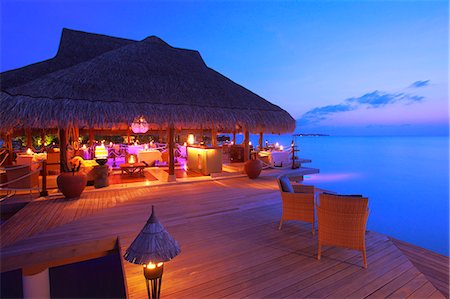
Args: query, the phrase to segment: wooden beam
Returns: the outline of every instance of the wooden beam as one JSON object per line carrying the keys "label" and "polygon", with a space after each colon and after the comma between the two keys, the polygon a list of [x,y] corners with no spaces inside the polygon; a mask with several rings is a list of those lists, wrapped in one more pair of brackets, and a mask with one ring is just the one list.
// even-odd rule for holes
{"label": "wooden beam", "polygon": [[13,159],[13,154],[12,139],[12,135],[11,133],[7,133],[5,137],[5,141],[6,147],[9,153],[7,158],[5,162],[6,165],[12,165]]}
{"label": "wooden beam", "polygon": [[244,135],[244,162],[248,160],[249,160],[249,131],[247,130],[245,130]]}
{"label": "wooden beam", "polygon": [[159,143],[163,143],[163,131],[161,127],[159,130],[159,136],[158,134],[159,142]]}
{"label": "wooden beam", "polygon": [[169,160],[169,175],[174,175],[175,158],[174,155],[174,128],[175,127],[171,126],[168,131],[169,132],[168,137],[168,142]]}
{"label": "wooden beam", "polygon": [[89,129],[89,146],[92,147],[94,143],[94,131],[93,129]]}
{"label": "wooden beam", "polygon": [[217,132],[214,126],[214,123],[211,130],[211,140],[212,140],[211,142],[212,146],[217,146]]}
{"label": "wooden beam", "polygon": [[68,171],[67,149],[67,138],[66,129],[60,129],[59,131],[60,151],[60,172],[64,172]]}
{"label": "wooden beam", "polygon": [[30,149],[34,148],[32,146],[32,139],[31,128],[27,128],[25,129],[26,139],[26,144],[27,148],[32,148]]}
{"label": "wooden beam", "polygon": [[233,131],[233,140],[232,138],[233,144],[236,144],[236,131]]}
{"label": "wooden beam", "polygon": [[39,249],[35,248],[31,251],[27,250],[17,251],[9,251],[2,248],[1,263],[1,271],[4,272],[23,268],[28,274],[32,274],[43,269],[81,261],[101,257],[107,255],[113,250],[117,250],[117,237],[109,237],[99,240],[94,239],[81,243],[75,242],[71,243],[69,239],[66,244],[61,244],[58,246],[47,246]]}
{"label": "wooden beam", "polygon": [[259,149],[262,150],[263,150],[263,134],[264,133],[260,132],[259,137]]}

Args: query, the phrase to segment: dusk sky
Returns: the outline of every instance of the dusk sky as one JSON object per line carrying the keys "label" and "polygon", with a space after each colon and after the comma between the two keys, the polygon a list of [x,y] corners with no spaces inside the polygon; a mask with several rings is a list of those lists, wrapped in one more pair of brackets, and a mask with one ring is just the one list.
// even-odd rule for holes
{"label": "dusk sky", "polygon": [[208,66],[290,112],[298,121],[297,131],[309,133],[327,133],[337,135],[448,135],[448,1],[241,1],[226,2],[218,1],[161,1],[19,1],[1,0],[1,71],[9,70],[54,57],[63,27],[79,30],[139,40],[151,35],[160,37],[172,46],[198,50]]}

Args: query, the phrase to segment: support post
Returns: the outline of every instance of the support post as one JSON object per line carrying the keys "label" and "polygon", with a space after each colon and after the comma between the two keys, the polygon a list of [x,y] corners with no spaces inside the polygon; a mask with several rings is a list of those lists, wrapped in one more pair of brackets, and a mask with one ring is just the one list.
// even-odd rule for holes
{"label": "support post", "polygon": [[65,129],[61,129],[59,130],[60,150],[60,172],[64,172],[68,171],[67,166],[67,136],[66,131]]}
{"label": "support post", "polygon": [[233,131],[233,139],[232,139],[234,146],[236,143],[236,131]]}
{"label": "support post", "polygon": [[44,159],[42,162],[42,189],[39,195],[43,197],[48,196],[47,185],[47,163]]}
{"label": "support post", "polygon": [[6,137],[5,139],[6,147],[8,151],[8,156],[6,161],[6,165],[12,165],[13,159],[13,154],[12,139],[12,135],[11,133],[7,133],[5,137]]}
{"label": "support post", "polygon": [[244,137],[244,162],[245,162],[249,160],[249,131],[247,130],[245,130]]}
{"label": "support post", "polygon": [[263,150],[263,134],[264,133],[260,132],[259,137],[259,149],[262,150]]}
{"label": "support post", "polygon": [[174,176],[174,169],[175,163],[174,158],[174,127],[172,126],[168,129],[169,135],[168,142],[169,160],[169,176]]}
{"label": "support post", "polygon": [[46,149],[45,143],[45,139],[46,135],[44,130],[42,130],[41,133],[41,152],[44,152]]}
{"label": "support post", "polygon": [[29,148],[33,149],[32,144],[32,135],[31,128],[27,128],[25,129],[26,139],[26,144],[27,148]]}
{"label": "support post", "polygon": [[50,288],[49,273],[49,269],[48,268],[36,273],[37,272],[26,273],[29,272],[25,269],[23,269],[22,281],[23,287],[23,299],[40,298],[50,298]]}
{"label": "support post", "polygon": [[200,143],[203,143],[204,142],[203,135],[203,128],[201,125],[200,132]]}
{"label": "support post", "polygon": [[162,128],[159,128],[159,136],[158,134],[159,139],[159,143],[163,143],[163,132]]}
{"label": "support post", "polygon": [[127,144],[130,145],[131,144],[130,129],[131,128],[128,128],[127,133]]}
{"label": "support post", "polygon": [[211,130],[211,145],[214,146],[212,147],[217,146],[217,134],[216,130],[214,126],[214,123],[213,126]]}
{"label": "support post", "polygon": [[93,129],[89,129],[89,146],[92,147],[94,143],[94,133]]}

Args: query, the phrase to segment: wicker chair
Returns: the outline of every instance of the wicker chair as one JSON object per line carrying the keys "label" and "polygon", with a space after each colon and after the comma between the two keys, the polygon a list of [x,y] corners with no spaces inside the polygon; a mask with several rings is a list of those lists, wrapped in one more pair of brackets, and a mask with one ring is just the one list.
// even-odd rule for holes
{"label": "wicker chair", "polygon": [[315,214],[314,207],[315,191],[314,186],[300,185],[291,185],[289,179],[285,176],[281,176],[276,179],[280,189],[282,201],[282,214],[279,226],[280,231],[284,220],[297,220],[307,222],[312,224],[312,234],[315,235]]}
{"label": "wicker chair", "polygon": [[357,250],[361,251],[363,256],[364,268],[367,268],[365,240],[366,225],[369,213],[368,204],[368,199],[358,195],[339,195],[323,193],[319,197],[320,202],[316,205],[318,216],[318,257],[319,261],[321,257],[321,246],[334,246]]}

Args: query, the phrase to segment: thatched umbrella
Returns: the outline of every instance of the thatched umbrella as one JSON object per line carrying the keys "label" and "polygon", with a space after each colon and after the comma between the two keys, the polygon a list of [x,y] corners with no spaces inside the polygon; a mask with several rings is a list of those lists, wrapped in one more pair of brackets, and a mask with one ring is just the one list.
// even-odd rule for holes
{"label": "thatched umbrella", "polygon": [[[124,255],[124,259],[131,263],[144,265],[144,275],[146,279],[147,290],[149,297],[155,298],[159,298],[163,272],[163,263],[171,260],[181,252],[179,245],[170,235],[161,224],[156,217],[154,210],[154,206],[152,206],[152,212],[150,217],[145,225],[127,250]],[[151,283],[151,289],[149,285],[149,280]]]}
{"label": "thatched umbrella", "polygon": [[26,127],[40,128],[57,127],[63,128],[68,127],[109,129],[113,128],[127,128],[137,116],[143,116],[155,128],[173,126],[177,129],[215,128],[221,131],[235,131],[236,127],[255,132],[284,133],[294,131],[295,121],[286,111],[262,98],[206,66],[200,55],[197,51],[173,48],[157,37],[149,37],[142,41],[131,43],[72,66],[45,75],[21,85],[3,89],[0,99],[0,125],[2,129]]}
{"label": "thatched umbrella", "polygon": [[131,263],[144,265],[150,262],[156,264],[160,262],[165,262],[169,261],[180,253],[180,249],[177,243],[170,235],[156,217],[154,210],[154,206],[152,206],[152,212],[150,217],[136,238],[124,254],[124,258]]}

